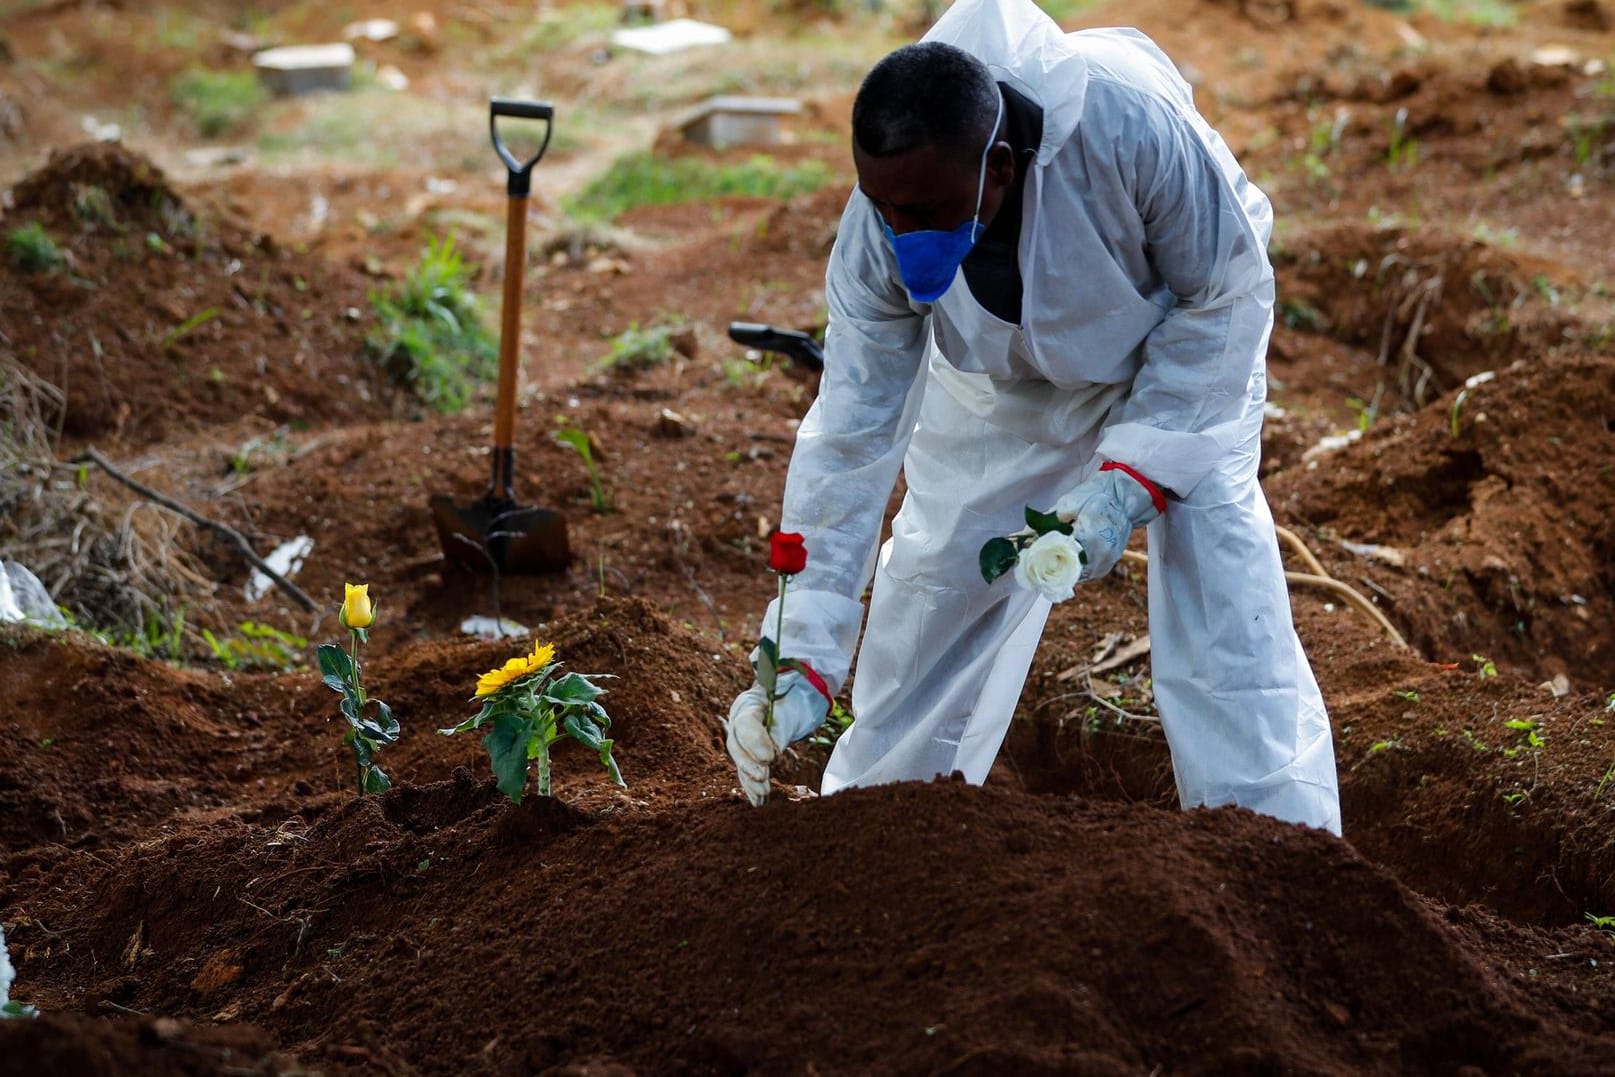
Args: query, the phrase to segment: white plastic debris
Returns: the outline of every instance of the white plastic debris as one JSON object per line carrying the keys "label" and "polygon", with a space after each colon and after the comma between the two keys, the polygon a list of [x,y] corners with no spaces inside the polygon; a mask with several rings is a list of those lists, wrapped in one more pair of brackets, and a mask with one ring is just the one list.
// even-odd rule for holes
{"label": "white plastic debris", "polygon": [[398,68],[392,65],[387,65],[380,68],[376,74],[377,81],[385,88],[394,91],[402,91],[408,89],[410,84],[407,76]]}
{"label": "white plastic debris", "polygon": [[656,55],[664,55],[695,47],[721,44],[732,40],[732,33],[724,27],[687,18],[679,18],[645,27],[622,28],[612,32],[611,43],[617,46]]}
{"label": "white plastic debris", "polygon": [[1268,419],[1282,419],[1288,415],[1288,411],[1281,406],[1271,401],[1266,401],[1264,404],[1264,417]]}
{"label": "white plastic debris", "polygon": [[481,615],[475,615],[463,621],[460,627],[461,633],[490,641],[526,635],[531,631],[526,627],[508,618],[494,618]]}
{"label": "white plastic debris", "polygon": [[109,142],[121,139],[122,133],[121,126],[116,123],[102,123],[91,115],[86,115],[81,118],[81,128],[85,134],[96,141]]}
{"label": "white plastic debris", "polygon": [[10,998],[10,989],[15,977],[15,970],[11,962],[4,936],[3,927],[0,927],[0,1018],[29,1018],[37,1016],[37,1012],[33,1007],[14,1002]]}
{"label": "white plastic debris", "polygon": [[0,571],[0,623],[15,623],[23,620],[23,615],[20,607],[16,602],[9,581],[8,574]]}
{"label": "white plastic debris", "polygon": [[1363,433],[1361,429],[1353,429],[1343,434],[1327,436],[1321,439],[1313,446],[1303,453],[1302,461],[1310,461],[1320,456],[1340,450],[1360,440]]}
{"label": "white plastic debris", "polygon": [[397,37],[399,33],[399,24],[394,20],[383,18],[371,18],[350,23],[342,30],[342,37],[347,41],[364,40],[374,42],[384,42]]}
{"label": "white plastic debris", "polygon": [[59,630],[68,627],[67,622],[44,585],[32,572],[20,563],[9,559],[0,562],[0,622],[25,623],[48,629]]}
{"label": "white plastic debris", "polygon": [[[315,544],[311,537],[300,535],[276,548],[263,560],[277,573],[287,580],[298,571]],[[271,577],[255,567],[244,589],[247,601],[255,602],[262,598],[275,584]]]}
{"label": "white plastic debris", "polygon": [[1549,680],[1539,685],[1539,689],[1549,693],[1555,698],[1562,698],[1570,694],[1571,687],[1568,678],[1565,674],[1559,673]]}
{"label": "white plastic debris", "polygon": [[1532,52],[1531,60],[1534,65],[1545,67],[1573,67],[1580,64],[1581,58],[1576,50],[1568,46],[1560,44],[1550,44],[1539,47]]}

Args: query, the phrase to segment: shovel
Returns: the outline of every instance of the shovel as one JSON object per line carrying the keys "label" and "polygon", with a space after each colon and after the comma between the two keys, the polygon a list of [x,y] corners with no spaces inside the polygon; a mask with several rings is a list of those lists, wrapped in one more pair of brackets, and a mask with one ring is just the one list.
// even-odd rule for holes
{"label": "shovel", "polygon": [[728,333],[732,340],[759,350],[782,354],[799,363],[812,373],[822,371],[824,363],[823,349],[810,335],[798,331],[783,329],[767,324],[740,322],[731,322],[728,327]]}
{"label": "shovel", "polygon": [[[506,254],[501,317],[499,365],[492,451],[492,477],[487,493],[479,500],[463,504],[444,494],[431,497],[430,508],[447,564],[473,573],[530,574],[565,571],[570,559],[566,520],[557,510],[519,505],[514,498],[514,429],[527,205],[532,169],[547,148],[552,130],[553,106],[549,103],[493,98],[490,103],[490,130],[494,148],[508,169]],[[524,163],[514,156],[499,135],[499,117],[543,121],[545,130],[537,151]]]}

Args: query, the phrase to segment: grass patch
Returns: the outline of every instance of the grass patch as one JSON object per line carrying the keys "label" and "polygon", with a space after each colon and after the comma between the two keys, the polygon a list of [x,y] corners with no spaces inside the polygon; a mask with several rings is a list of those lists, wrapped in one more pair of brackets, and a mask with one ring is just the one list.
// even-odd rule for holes
{"label": "grass patch", "polygon": [[642,328],[636,323],[613,339],[611,350],[596,363],[597,370],[626,372],[644,370],[671,361],[677,352],[674,339],[683,329],[682,323],[664,322]]}
{"label": "grass patch", "polygon": [[174,105],[190,118],[201,137],[212,138],[232,133],[244,127],[267,99],[267,94],[252,71],[214,71],[202,68],[192,68],[175,77],[170,84],[169,93]]}
{"label": "grass patch", "polygon": [[741,164],[721,164],[693,157],[666,159],[642,151],[619,158],[608,171],[591,182],[579,195],[566,201],[565,209],[578,220],[608,222],[630,209],[648,205],[662,205],[731,196],[752,196],[782,199],[815,191],[831,179],[831,172],[822,162],[812,161],[784,168],[768,156],[755,156]]}
{"label": "grass patch", "polygon": [[491,377],[496,368],[497,352],[494,339],[482,320],[479,300],[469,289],[467,268],[451,237],[430,239],[421,259],[405,278],[388,291],[371,295],[371,302],[380,322],[366,342],[390,375],[435,411],[456,412],[467,404],[478,383]]}
{"label": "grass patch", "polygon": [[53,272],[63,267],[65,258],[60,249],[38,221],[10,230],[5,239],[5,253],[8,261],[25,274]]}
{"label": "grass patch", "polygon": [[1476,26],[1509,27],[1518,23],[1519,13],[1512,0],[1369,0],[1375,6],[1405,13],[1426,12],[1446,22],[1461,22]]}

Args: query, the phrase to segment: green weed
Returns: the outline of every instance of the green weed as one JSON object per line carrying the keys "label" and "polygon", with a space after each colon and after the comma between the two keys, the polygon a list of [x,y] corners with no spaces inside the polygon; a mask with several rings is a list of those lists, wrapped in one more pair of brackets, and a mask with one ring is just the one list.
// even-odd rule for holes
{"label": "green weed", "polygon": [[444,239],[431,238],[418,264],[389,291],[370,295],[379,323],[366,340],[370,349],[390,375],[435,411],[456,412],[465,406],[478,383],[494,373],[497,355],[494,339],[482,321],[479,302],[468,286],[468,272],[451,236]]}
{"label": "green weed", "polygon": [[570,447],[579,454],[585,465],[589,476],[591,505],[596,513],[607,513],[613,510],[613,500],[610,494],[604,489],[597,465],[594,458],[591,440],[586,432],[576,427],[566,427],[554,434],[554,439],[559,443]]}
{"label": "green weed", "polygon": [[833,701],[824,722],[809,739],[809,744],[826,749],[832,748],[843,733],[849,728],[853,721],[853,714],[842,706],[839,701]]}
{"label": "green weed", "polygon": [[169,87],[169,95],[174,105],[189,117],[201,138],[213,138],[233,133],[246,125],[267,99],[267,94],[252,71],[215,71],[203,68],[190,68],[174,78]]}
{"label": "green weed", "polygon": [[19,270],[28,274],[53,272],[65,266],[65,257],[57,245],[40,223],[36,221],[11,230],[6,236],[5,249],[7,259]]}
{"label": "green weed", "polygon": [[1427,12],[1446,22],[1461,22],[1476,26],[1499,27],[1514,26],[1518,19],[1518,12],[1509,0],[1369,0],[1376,6],[1404,12],[1421,11]]}
{"label": "green weed", "polygon": [[795,166],[780,166],[770,157],[758,155],[742,164],[725,165],[692,157],[667,160],[641,151],[620,158],[604,173],[589,184],[581,193],[563,204],[568,213],[580,220],[609,222],[625,211],[641,206],[671,204],[731,196],[751,196],[781,199],[815,191],[832,177],[823,163],[811,160]]}
{"label": "green weed", "polygon": [[633,371],[642,370],[668,362],[678,353],[672,339],[684,329],[682,323],[673,321],[640,328],[636,322],[614,339],[610,351],[595,363],[596,369],[614,371]]}
{"label": "green weed", "polygon": [[229,670],[242,670],[289,671],[301,665],[301,654],[308,644],[307,640],[269,625],[246,621],[239,626],[238,634],[220,639],[207,629],[202,630],[201,635],[208,645],[215,660]]}
{"label": "green weed", "polygon": [[88,228],[103,227],[116,231],[122,231],[111,196],[105,188],[92,184],[75,184],[73,188],[73,205],[75,217]]}
{"label": "green weed", "polygon": [[1472,654],[1472,661],[1477,665],[1477,674],[1481,679],[1494,678],[1499,674],[1494,662],[1485,656],[1478,654]]}
{"label": "green weed", "polygon": [[220,312],[218,307],[210,307],[186,319],[172,329],[161,339],[161,350],[166,352],[179,340],[192,331],[218,316]]}
{"label": "green weed", "polygon": [[1408,170],[1417,164],[1418,154],[1418,143],[1408,131],[1408,113],[1406,107],[1397,109],[1392,123],[1386,159],[1387,167],[1392,171]]}

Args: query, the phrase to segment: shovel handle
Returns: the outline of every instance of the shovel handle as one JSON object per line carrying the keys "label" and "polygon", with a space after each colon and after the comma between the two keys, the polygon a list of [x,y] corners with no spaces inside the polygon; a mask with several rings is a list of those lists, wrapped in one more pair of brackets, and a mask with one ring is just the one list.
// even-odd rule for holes
{"label": "shovel handle", "polygon": [[[510,501],[513,495],[515,403],[519,366],[519,348],[526,238],[525,233],[531,170],[547,149],[553,129],[554,108],[550,103],[493,97],[490,101],[490,133],[495,150],[508,169],[506,251],[502,304],[498,379],[494,421],[493,470],[489,497]],[[526,161],[519,160],[504,143],[499,132],[500,117],[544,122],[545,130],[537,151]]]}
{"label": "shovel handle", "polygon": [[[508,168],[507,191],[512,198],[526,198],[530,192],[531,170],[544,154],[550,141],[553,128],[554,107],[552,103],[495,97],[490,99],[490,134],[495,151]],[[537,151],[525,162],[515,156],[500,137],[498,121],[500,117],[542,121],[545,125],[543,138]]]}

